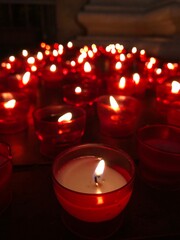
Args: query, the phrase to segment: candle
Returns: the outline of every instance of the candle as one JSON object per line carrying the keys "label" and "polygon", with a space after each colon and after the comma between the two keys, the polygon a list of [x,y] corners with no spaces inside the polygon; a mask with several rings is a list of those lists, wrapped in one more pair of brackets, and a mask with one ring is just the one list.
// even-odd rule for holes
{"label": "candle", "polygon": [[168,125],[154,124],[149,126],[144,126],[138,129],[137,133],[138,147],[139,167],[140,173],[145,182],[149,185],[156,188],[167,190],[174,190],[180,188],[180,160],[179,162],[180,156],[180,128]]}
{"label": "candle", "polygon": [[8,144],[1,142],[0,143],[0,214],[7,208],[11,201],[12,197],[11,184],[12,168],[11,155],[10,151],[10,147]]}
{"label": "candle", "polygon": [[30,106],[28,97],[23,93],[17,92],[2,92],[4,93],[0,93],[0,133],[8,134],[11,133],[15,133],[23,130],[28,127],[27,119],[27,115],[29,111]]}
{"label": "candle", "polygon": [[180,127],[180,101],[176,101],[172,103],[169,106],[169,108],[167,114],[167,121],[170,125],[174,125],[178,127]]}
{"label": "candle", "polygon": [[104,96],[100,96],[97,100],[97,110],[99,121],[101,131],[103,134],[108,135],[114,137],[121,137],[131,135],[135,130],[137,126],[140,115],[141,108],[140,103],[138,100],[133,97],[129,96],[122,96],[116,95],[112,96],[108,95],[102,95]]}
{"label": "candle", "polygon": [[[120,214],[124,209],[129,201],[132,191],[132,185],[134,174],[134,166],[133,162],[127,154],[118,149],[114,149],[110,147],[99,144],[84,144],[72,148],[57,156],[53,165],[53,180],[55,193],[60,203],[66,211],[75,217],[83,221],[92,222],[101,222],[111,220]],[[104,165],[104,171],[98,170],[98,164]]]}
{"label": "candle", "polygon": [[64,105],[53,105],[39,108],[34,111],[33,115],[35,127],[36,135],[40,142],[40,150],[43,155],[50,157],[54,157],[60,150],[60,148],[71,145],[76,144],[80,141],[84,133],[86,117],[85,112],[82,108],[72,106]]}

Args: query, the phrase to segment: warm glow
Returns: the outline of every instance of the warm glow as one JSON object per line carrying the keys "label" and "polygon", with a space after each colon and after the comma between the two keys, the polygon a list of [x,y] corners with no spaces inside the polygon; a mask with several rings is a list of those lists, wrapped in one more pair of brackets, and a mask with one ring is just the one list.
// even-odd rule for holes
{"label": "warm glow", "polygon": [[119,106],[117,102],[113,96],[109,96],[111,97],[109,99],[111,108],[115,111],[118,111],[119,110]]}
{"label": "warm glow", "polygon": [[92,50],[89,50],[88,52],[88,56],[91,58],[93,58],[94,54]]}
{"label": "warm glow", "polygon": [[175,94],[178,94],[180,90],[180,83],[176,81],[173,81],[171,85],[171,92]]}
{"label": "warm glow", "polygon": [[[99,205],[104,203],[104,201],[103,197],[99,196],[101,197],[97,197],[97,204]],[[99,193],[103,193],[99,190],[101,189],[97,189],[96,193],[98,194]]]}
{"label": "warm glow", "polygon": [[85,62],[84,66],[84,70],[87,74],[87,72],[91,72],[92,68],[89,62]]}
{"label": "warm glow", "polygon": [[37,54],[37,58],[38,60],[42,60],[43,59],[43,55],[42,52],[38,52]]}
{"label": "warm glow", "polygon": [[141,55],[145,55],[145,50],[143,48],[140,52]]}
{"label": "warm glow", "polygon": [[158,68],[155,70],[157,75],[160,75],[162,73],[162,69],[160,68]]}
{"label": "warm glow", "polygon": [[24,49],[23,51],[22,49],[22,55],[25,57],[29,56],[28,55],[28,51]]}
{"label": "warm glow", "polygon": [[102,158],[102,160],[100,160],[95,170],[95,176],[99,177],[100,176],[103,174],[105,167],[105,162]]}
{"label": "warm glow", "polygon": [[58,55],[58,51],[54,49],[52,53],[54,57],[57,57]]}
{"label": "warm glow", "polygon": [[60,117],[58,118],[58,122],[62,122],[66,121],[67,122],[71,120],[72,118],[72,114],[73,113],[70,112],[66,113]]}
{"label": "warm glow", "polygon": [[60,55],[63,54],[64,50],[64,47],[61,43],[58,47],[58,52]]}
{"label": "warm glow", "polygon": [[137,48],[135,47],[132,48],[132,53],[135,54],[137,52]]}
{"label": "warm glow", "polygon": [[30,78],[30,72],[27,72],[23,75],[22,80],[23,84],[25,85],[29,82]]}
{"label": "warm glow", "polygon": [[55,72],[57,68],[55,64],[52,64],[50,67],[50,71],[53,72]]}
{"label": "warm glow", "polygon": [[174,64],[172,63],[167,63],[167,66],[169,70],[173,70],[174,68]]}
{"label": "warm glow", "polygon": [[84,61],[84,57],[81,53],[81,55],[79,55],[78,60],[77,60],[79,64],[83,62]]}
{"label": "warm glow", "polygon": [[155,59],[157,58],[151,57],[150,59],[150,63],[155,64],[157,60]]}
{"label": "warm glow", "polygon": [[7,108],[14,108],[16,103],[16,100],[14,99],[12,99],[4,103],[4,107]]}
{"label": "warm glow", "polygon": [[75,93],[79,94],[80,93],[82,92],[81,86],[80,88],[79,86],[75,88]]}
{"label": "warm glow", "polygon": [[140,75],[138,73],[134,73],[133,76],[133,81],[136,83],[134,84],[139,84],[140,80]]}
{"label": "warm glow", "polygon": [[115,69],[118,70],[122,68],[122,64],[119,60],[115,65]]}
{"label": "warm glow", "polygon": [[120,54],[120,60],[121,62],[125,61],[125,58],[126,60],[125,54]]}
{"label": "warm glow", "polygon": [[153,63],[149,62],[147,64],[146,62],[147,69],[151,69],[153,67]]}
{"label": "warm glow", "polygon": [[9,63],[7,63],[6,66],[7,69],[11,69],[11,64]]}
{"label": "warm glow", "polygon": [[33,72],[37,71],[37,67],[34,65],[31,66],[31,71]]}
{"label": "warm glow", "polygon": [[70,40],[67,44],[68,49],[69,48],[72,48],[73,46],[73,44]]}
{"label": "warm glow", "polygon": [[40,44],[41,48],[45,48],[46,44],[46,43],[43,42]]}
{"label": "warm glow", "polygon": [[15,57],[14,56],[10,56],[9,59],[10,62],[14,62],[15,61]]}
{"label": "warm glow", "polygon": [[121,77],[119,81],[119,87],[120,89],[124,89],[126,85],[126,78],[125,77]]}
{"label": "warm glow", "polygon": [[48,55],[46,56],[50,55],[50,51],[49,50],[45,50],[45,55]]}
{"label": "warm glow", "polygon": [[95,54],[98,50],[97,47],[95,44],[92,44],[92,50]]}
{"label": "warm glow", "polygon": [[35,62],[35,58],[33,57],[29,57],[27,60],[28,64],[34,64]]}
{"label": "warm glow", "polygon": [[70,64],[73,68],[76,64],[76,63],[73,59],[70,63]]}

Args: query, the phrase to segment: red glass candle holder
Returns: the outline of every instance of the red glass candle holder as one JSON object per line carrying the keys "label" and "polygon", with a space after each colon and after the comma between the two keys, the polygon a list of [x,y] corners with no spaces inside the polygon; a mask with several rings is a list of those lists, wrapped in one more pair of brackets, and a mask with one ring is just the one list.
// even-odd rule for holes
{"label": "red glass candle holder", "polygon": [[[84,133],[85,127],[86,118],[86,114],[84,110],[80,108],[74,106],[62,105],[53,105],[51,106],[47,106],[36,109],[33,114],[34,121],[36,134],[40,142],[40,152],[44,155],[49,156],[47,157],[52,157],[56,156],[59,152],[61,148],[65,147],[79,143]],[[58,119],[68,113],[72,113],[72,119],[68,120],[59,121]]]}
{"label": "red glass candle holder", "polygon": [[[180,90],[173,89],[173,84],[172,86],[174,79],[177,84],[179,83],[180,85],[180,78],[178,77],[172,79],[170,78],[163,82],[163,83],[156,86],[156,93],[157,111],[162,115],[166,115],[170,104],[175,101],[179,101],[180,99]],[[179,88],[179,86],[176,87]]]}
{"label": "red glass candle holder", "polygon": [[64,84],[63,89],[62,87],[63,100],[65,103],[77,106],[84,107],[82,108],[93,105],[98,95],[98,90],[97,83],[95,80],[91,81],[91,79],[84,79],[86,80],[81,79],[75,83]]}
{"label": "red glass candle holder", "polygon": [[125,76],[119,73],[115,72],[107,79],[106,80],[107,89],[107,93],[111,95],[118,95],[129,96],[133,95],[133,94],[135,90],[135,85],[133,81],[131,76]]}
{"label": "red glass candle holder", "polygon": [[[128,203],[132,193],[133,187],[135,169],[133,160],[122,150],[99,144],[84,144],[69,149],[58,155],[53,164],[53,184],[55,193],[58,200],[62,206],[69,214],[82,221],[89,222],[103,222],[108,221],[118,216],[124,210]],[[94,171],[101,158],[105,161],[105,170],[102,179],[95,181],[94,175]]]}
{"label": "red glass candle holder", "polygon": [[180,127],[180,101],[175,101],[177,102],[172,102],[174,103],[170,104],[169,109],[167,113],[167,120],[168,124],[178,126],[176,127]]}
{"label": "red glass candle holder", "polygon": [[23,130],[28,127],[27,116],[28,113],[30,108],[30,105],[28,97],[23,93],[17,92],[2,92],[4,93],[0,93],[0,133],[5,134],[12,134]]}
{"label": "red glass candle holder", "polygon": [[53,64],[46,66],[39,72],[39,76],[43,85],[46,87],[51,87],[55,88],[59,86],[60,86],[63,76],[63,68],[61,66]]}
{"label": "red glass candle holder", "polygon": [[106,135],[113,137],[122,137],[130,135],[134,133],[136,129],[140,117],[141,109],[140,101],[133,97],[129,96],[124,96],[114,95],[113,97],[118,105],[117,109],[110,105],[110,96],[108,95],[102,95],[104,96],[100,96],[97,100],[97,110],[101,132]]}
{"label": "red glass candle holder", "polygon": [[12,199],[11,178],[12,176],[12,166],[10,146],[8,144],[1,142],[0,143],[0,214],[8,207]]}
{"label": "red glass candle holder", "polygon": [[157,124],[153,125],[145,126],[139,129],[137,133],[138,147],[139,165],[140,173],[145,182],[151,186],[157,188],[167,190],[174,190],[180,188],[180,129],[169,125],[162,125]]}

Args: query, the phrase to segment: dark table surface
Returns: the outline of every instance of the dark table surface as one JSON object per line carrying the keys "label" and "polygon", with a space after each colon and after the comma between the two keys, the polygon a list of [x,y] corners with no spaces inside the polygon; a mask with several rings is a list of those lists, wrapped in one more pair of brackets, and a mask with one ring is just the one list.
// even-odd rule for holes
{"label": "dark table surface", "polygon": [[[6,141],[11,145],[13,157],[13,169],[12,184],[13,198],[10,206],[0,217],[0,239],[5,240],[14,239],[12,240],[49,239],[53,240],[60,239],[80,239],[87,238],[88,231],[91,231],[91,226],[86,224],[81,223],[73,219],[64,212],[57,200],[54,193],[52,185],[52,173],[51,169],[53,160],[45,156],[40,153],[40,145],[35,134],[32,116],[33,106],[28,118],[29,124],[27,130],[11,135],[0,135],[0,140]],[[94,142],[107,144],[118,147],[126,151],[134,159],[136,166],[136,174],[133,194],[129,203],[123,214],[123,219],[112,235],[107,238],[109,239],[180,239],[180,191],[172,191],[167,192],[151,188],[145,184],[139,175],[138,168],[138,159],[136,151],[136,135],[125,138],[115,139],[105,136],[100,133],[95,107],[88,116],[85,134],[81,143]],[[154,117],[154,96],[150,94],[141,100],[143,107],[143,116],[141,124],[151,124],[155,122],[159,122],[158,118]],[[60,104],[61,100],[57,97],[58,93],[55,94],[51,93],[52,99],[46,99],[46,104]],[[38,102],[35,107],[42,104],[46,95],[43,91],[41,98],[41,102]],[[79,226],[78,231],[74,234],[74,228],[71,228],[72,224]],[[109,227],[113,229],[114,221],[109,221]],[[86,231],[86,238],[78,235]],[[96,239],[102,239],[99,235]],[[81,226],[85,229],[80,230]]]}

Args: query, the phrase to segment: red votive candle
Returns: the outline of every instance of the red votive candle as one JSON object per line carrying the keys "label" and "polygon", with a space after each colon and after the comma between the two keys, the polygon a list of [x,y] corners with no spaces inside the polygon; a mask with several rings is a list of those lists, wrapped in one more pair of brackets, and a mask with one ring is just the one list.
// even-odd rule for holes
{"label": "red votive candle", "polygon": [[154,124],[154,125],[145,126],[139,129],[137,133],[138,147],[139,164],[140,174],[147,184],[153,187],[166,190],[174,190],[180,188],[180,130],[178,127],[174,127],[169,125]]}
{"label": "red votive candle", "polygon": [[8,144],[0,142],[0,214],[8,207],[11,201],[12,197],[11,181],[12,173],[12,167],[11,156],[10,147]]}
{"label": "red votive candle", "polygon": [[93,104],[97,97],[98,93],[98,89],[96,83],[96,81],[92,81],[88,79],[84,80],[86,81],[77,81],[77,83],[70,83],[64,84],[64,86],[62,88],[63,100],[65,103],[77,106],[85,107],[90,106]]}
{"label": "red votive candle", "polygon": [[59,202],[66,211],[71,215],[80,220],[88,222],[104,222],[112,219],[119,215],[124,209],[128,203],[132,193],[133,187],[135,169],[132,159],[124,152],[122,150],[99,144],[84,144],[69,149],[58,155],[53,164],[53,185],[56,196]]}
{"label": "red votive candle", "polygon": [[156,94],[157,106],[158,112],[162,114],[162,115],[167,114],[167,110],[168,110],[170,104],[175,101],[179,101],[180,99],[180,81],[179,77],[174,77],[176,78],[170,79],[161,84],[157,85],[156,90]]}
{"label": "red votive candle", "polygon": [[27,120],[27,116],[30,106],[29,100],[27,96],[23,93],[17,92],[2,92],[4,93],[0,93],[0,133],[7,134],[15,133],[24,130],[28,125]]}
{"label": "red votive candle", "polygon": [[133,134],[136,129],[140,115],[141,109],[140,102],[136,99],[134,97],[128,96],[122,96],[116,95],[112,96],[108,95],[103,95],[105,96],[100,96],[97,100],[97,110],[99,121],[101,132],[106,135],[113,137],[122,137],[127,136]]}
{"label": "red votive candle", "polygon": [[36,109],[33,114],[36,134],[41,144],[40,149],[41,153],[49,157],[54,157],[60,152],[60,148],[79,143],[84,133],[85,127],[86,116],[85,111],[81,108],[73,106],[63,105],[53,105],[51,106],[47,106]]}
{"label": "red votive candle", "polygon": [[39,76],[43,85],[46,87],[58,87],[60,84],[63,77],[63,68],[60,66],[56,64],[51,63],[53,64],[46,66],[39,72]]}

